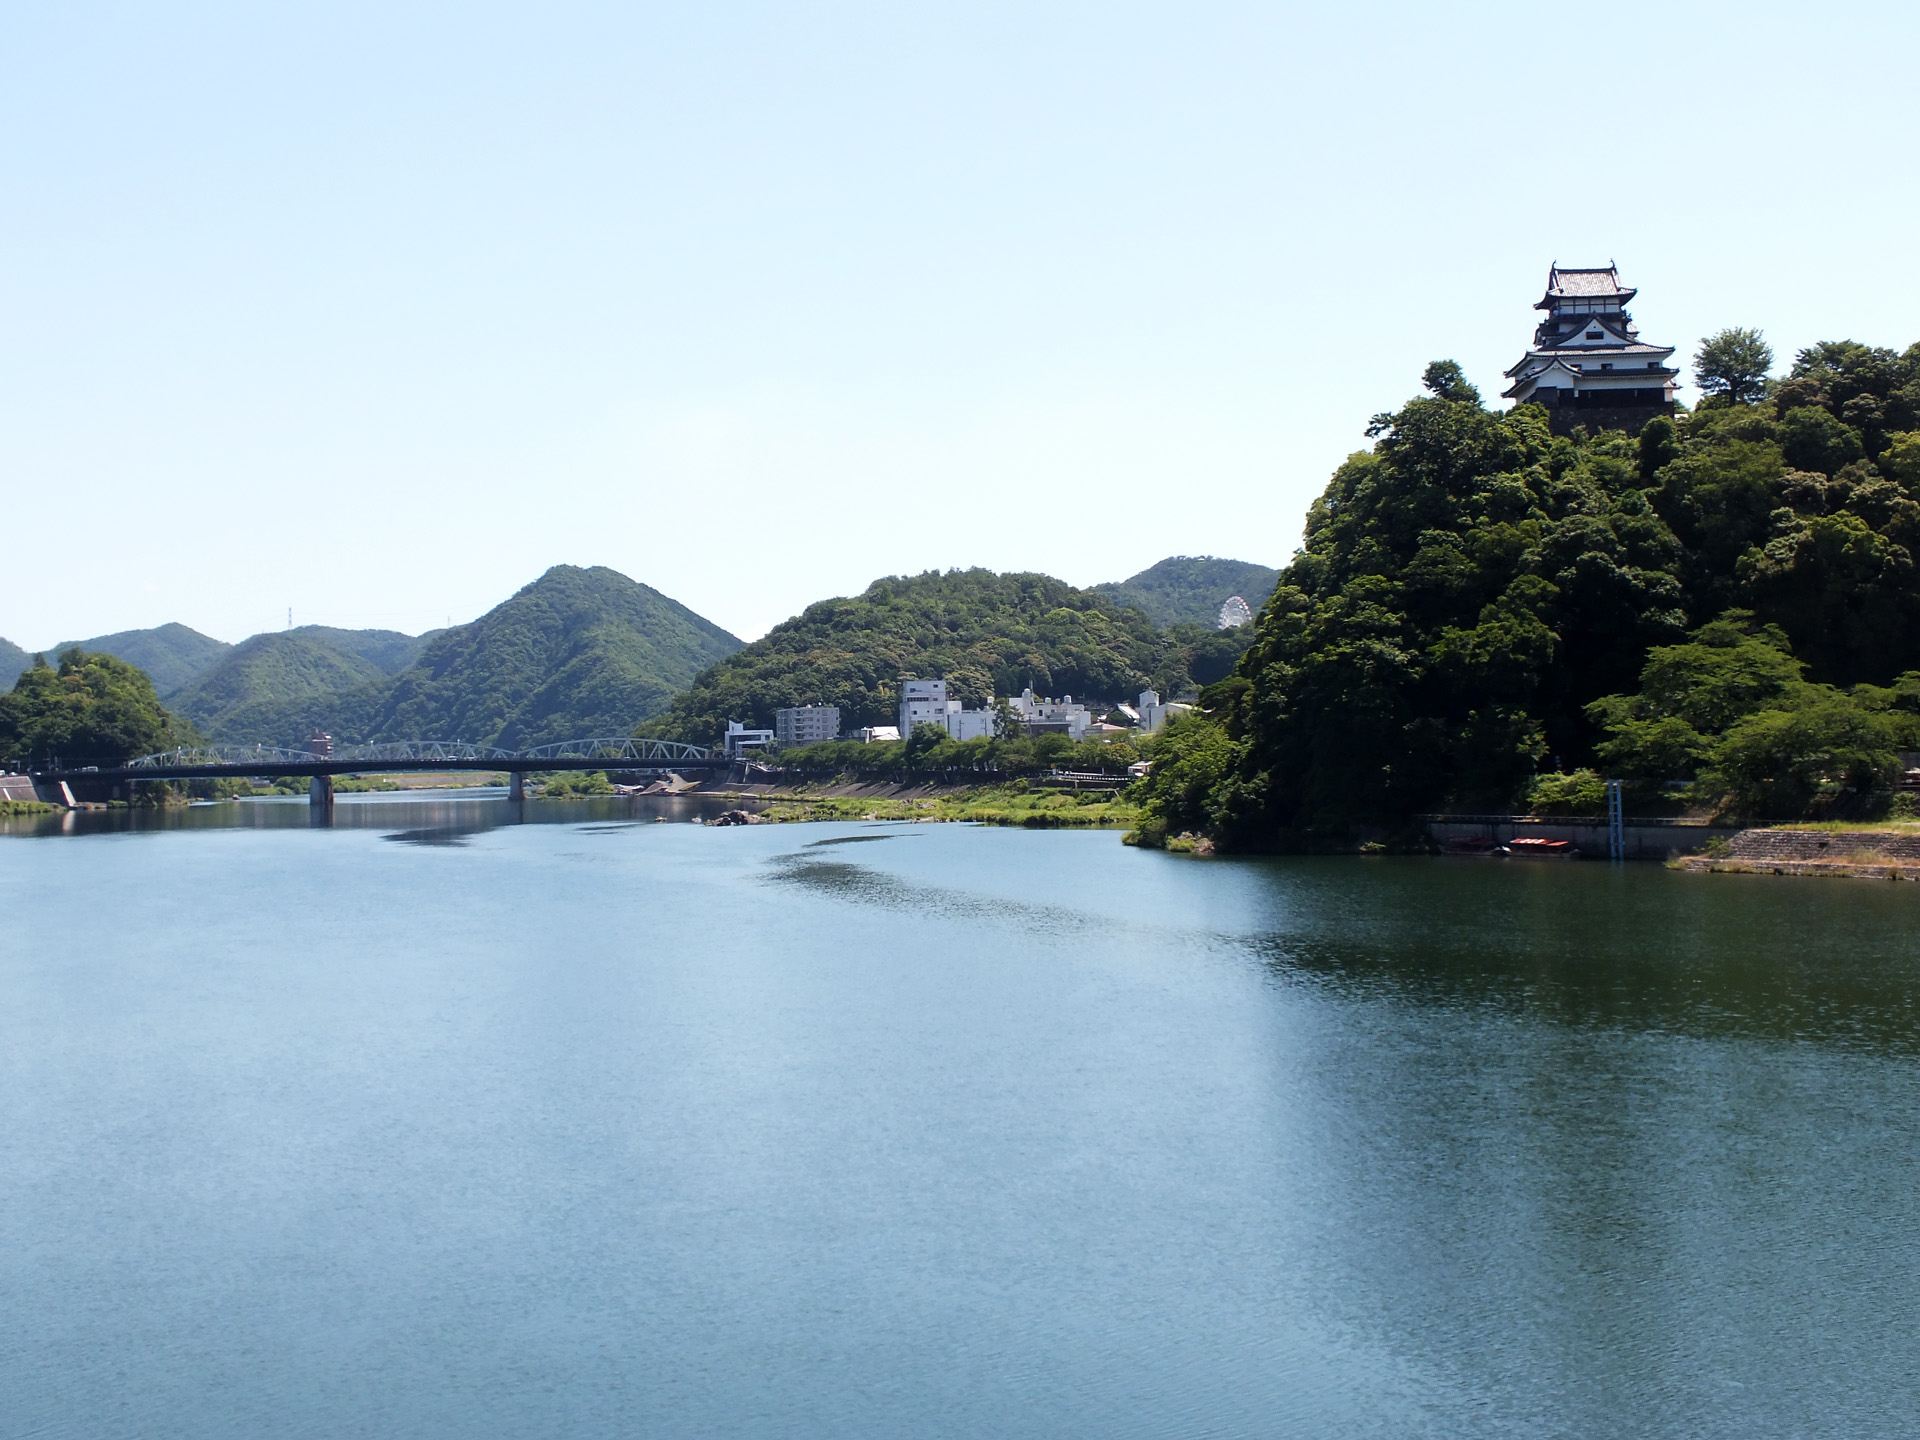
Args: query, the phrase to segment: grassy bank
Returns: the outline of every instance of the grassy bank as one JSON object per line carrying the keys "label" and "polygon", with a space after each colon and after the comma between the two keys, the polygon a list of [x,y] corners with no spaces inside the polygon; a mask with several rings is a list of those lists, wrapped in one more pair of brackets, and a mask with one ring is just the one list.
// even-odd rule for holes
{"label": "grassy bank", "polygon": [[1137,806],[1106,792],[1072,792],[1028,787],[1020,781],[987,786],[963,787],[913,795],[833,794],[828,787],[772,791],[743,797],[764,801],[763,818],[778,822],[888,820],[925,821],[963,821],[1030,828],[1119,827],[1132,824],[1138,817]]}

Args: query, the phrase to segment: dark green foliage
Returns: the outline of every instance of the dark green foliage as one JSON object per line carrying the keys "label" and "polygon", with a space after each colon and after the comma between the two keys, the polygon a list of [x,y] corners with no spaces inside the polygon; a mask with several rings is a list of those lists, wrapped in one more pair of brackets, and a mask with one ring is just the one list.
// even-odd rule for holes
{"label": "dark green foliage", "polygon": [[11,692],[0,698],[0,760],[11,766],[44,766],[56,759],[69,765],[110,767],[139,756],[163,751],[178,743],[179,727],[161,706],[150,680],[139,669],[113,656],[69,650],[60,655],[57,669],[39,659],[18,677]]}
{"label": "dark green foliage", "polygon": [[1116,610],[1105,597],[1039,574],[1001,574],[975,569],[878,580],[859,596],[820,601],[702,674],[645,733],[703,743],[712,742],[732,719],[771,729],[777,708],[816,703],[838,705],[845,729],[895,723],[899,679],[918,676],[946,678],[952,694],[972,707],[1030,686],[1038,693],[1101,700],[1127,699],[1156,681],[1185,683],[1187,654],[1136,610]]}
{"label": "dark green foliage", "polygon": [[565,739],[628,734],[637,722],[657,714],[702,670],[741,648],[738,639],[664,595],[605,567],[556,566],[475,622],[442,632],[426,646],[417,663],[395,678],[366,726],[369,739],[450,738],[517,747]]}
{"label": "dark green foliage", "polygon": [[1696,379],[1703,394],[1722,397],[1736,404],[1746,403],[1759,399],[1765,394],[1767,377],[1773,362],[1773,354],[1758,329],[1728,328],[1707,339],[1693,359]]}
{"label": "dark green foliage", "polygon": [[1469,404],[1478,405],[1482,398],[1478,389],[1468,382],[1461,367],[1452,360],[1430,362],[1423,375],[1422,384],[1429,393],[1441,399]]}
{"label": "dark green foliage", "polygon": [[166,698],[210,670],[233,646],[175,622],[152,628],[119,632],[86,640],[62,642],[52,654],[76,648],[86,652],[111,654],[146,672],[158,694]]}
{"label": "dark green foliage", "polygon": [[1209,557],[1172,556],[1121,582],[1102,583],[1089,588],[1111,600],[1117,606],[1132,606],[1143,611],[1154,624],[1164,627],[1190,625],[1213,631],[1217,626],[1220,608],[1227,599],[1238,594],[1257,613],[1278,580],[1278,571],[1253,563]]}
{"label": "dark green foliage", "polygon": [[[1193,722],[1157,765],[1153,802],[1168,828],[1206,829],[1226,846],[1265,847],[1399,827],[1421,810],[1505,810],[1534,794],[1581,795],[1578,772],[1630,766],[1648,799],[1668,780],[1694,778],[1693,797],[1738,806],[1828,806],[1872,790],[1903,722],[1862,696],[1920,665],[1920,441],[1915,438],[1920,346],[1901,354],[1847,343],[1806,350],[1770,397],[1734,376],[1694,414],[1651,422],[1636,439],[1615,432],[1554,438],[1532,406],[1494,415],[1453,386],[1444,365],[1429,367],[1428,395],[1371,422],[1379,443],[1343,464],[1309,514],[1305,547],[1283,574],[1234,685],[1209,691],[1206,720]],[[1212,770],[1221,777],[1203,784],[1180,778]]]}
{"label": "dark green foliage", "polygon": [[658,712],[700,669],[739,647],[737,639],[666,597],[609,569],[556,566],[503,604],[470,624],[414,638],[387,631],[351,631],[312,627],[255,636],[234,649],[211,673],[176,697],[176,705],[217,739],[239,742],[297,743],[317,728],[345,743],[386,739],[444,739],[517,746],[603,734],[626,735],[637,721]]}
{"label": "dark green foliage", "polygon": [[[258,634],[231,648],[208,672],[170,697],[173,707],[213,739],[237,742],[289,743],[303,740],[314,728],[340,733],[351,731],[352,706],[344,697],[360,694],[362,714],[387,675],[377,663],[340,645],[334,637],[353,632],[330,632],[316,626],[294,630]],[[392,632],[368,632],[407,641]]]}
{"label": "dark green foliage", "polygon": [[1891,690],[1864,684],[1848,690],[1807,682],[1785,634],[1776,626],[1758,627],[1748,612],[1732,612],[1692,633],[1687,643],[1651,651],[1638,694],[1606,696],[1592,707],[1610,733],[1598,752],[1612,774],[1628,780],[1642,798],[1685,790],[1693,801],[1741,818],[1791,819],[1814,813],[1868,815],[1883,807],[1897,776],[1899,751],[1920,741],[1920,674],[1904,676]]}

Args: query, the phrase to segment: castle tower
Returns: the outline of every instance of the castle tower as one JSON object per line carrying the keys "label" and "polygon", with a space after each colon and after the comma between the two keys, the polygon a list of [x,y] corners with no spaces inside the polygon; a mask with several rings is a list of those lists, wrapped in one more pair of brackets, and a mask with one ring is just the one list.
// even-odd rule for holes
{"label": "castle tower", "polygon": [[1554,434],[1566,434],[1580,424],[1590,429],[1622,429],[1634,434],[1655,415],[1671,415],[1679,371],[1666,364],[1675,348],[1644,344],[1625,307],[1638,292],[1619,286],[1616,266],[1599,269],[1566,269],[1551,266],[1545,296],[1533,307],[1547,313],[1535,332],[1533,346],[1506,375],[1514,383],[1502,394],[1516,403],[1534,403],[1547,407]]}

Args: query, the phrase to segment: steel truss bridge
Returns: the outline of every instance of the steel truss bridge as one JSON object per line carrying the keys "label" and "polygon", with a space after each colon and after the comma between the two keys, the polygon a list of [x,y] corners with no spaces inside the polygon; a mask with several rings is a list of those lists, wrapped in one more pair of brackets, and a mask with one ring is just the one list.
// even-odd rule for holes
{"label": "steel truss bridge", "polygon": [[708,748],[665,740],[606,737],[566,741],[516,751],[459,742],[409,741],[338,747],[329,753],[262,745],[185,747],[137,758],[117,767],[55,767],[33,772],[35,783],[106,782],[119,787],[142,781],[263,776],[310,777],[315,781],[314,800],[331,799],[331,776],[387,772],[447,772],[483,769],[508,772],[515,797],[522,793],[524,776],[530,772],[608,770],[621,771],[716,770],[730,767],[728,756]]}

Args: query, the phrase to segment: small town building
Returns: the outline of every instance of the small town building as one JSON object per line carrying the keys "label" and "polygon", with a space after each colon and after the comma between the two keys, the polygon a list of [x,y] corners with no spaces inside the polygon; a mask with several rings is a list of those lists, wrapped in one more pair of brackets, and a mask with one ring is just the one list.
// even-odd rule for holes
{"label": "small town building", "polygon": [[1094,716],[1086,705],[1075,702],[1070,694],[1057,701],[1049,697],[1037,697],[1030,686],[1010,702],[1022,722],[1027,735],[1064,734],[1076,741],[1083,738],[1094,721]]}
{"label": "small town building", "polygon": [[872,727],[862,727],[853,731],[853,738],[863,743],[873,743],[897,741],[901,738],[900,732],[896,726],[876,726]]}
{"label": "small town building", "polygon": [[726,756],[731,759],[739,759],[749,751],[765,749],[775,742],[775,731],[768,729],[750,728],[738,721],[729,721],[724,743]]}
{"label": "small town building", "polygon": [[1616,268],[1566,269],[1550,266],[1545,295],[1534,307],[1546,313],[1536,330],[1532,348],[1505,375],[1514,383],[1502,394],[1516,403],[1537,403],[1547,408],[1553,433],[1568,434],[1577,426],[1638,432],[1650,418],[1672,415],[1679,371],[1667,364],[1675,348],[1643,343],[1626,307],[1638,291],[1620,286]]}
{"label": "small town building", "polygon": [[1229,597],[1222,605],[1219,612],[1217,629],[1235,628],[1251,624],[1254,618],[1252,608],[1243,597],[1236,595]]}
{"label": "small town building", "polygon": [[902,679],[901,686],[899,734],[911,737],[915,726],[928,723],[941,726],[956,741],[993,737],[995,733],[995,713],[991,706],[978,710],[966,710],[960,700],[949,697],[947,680],[942,679]]}
{"label": "small town building", "polygon": [[1157,732],[1170,720],[1190,711],[1194,707],[1180,702],[1163,703],[1157,692],[1150,690],[1141,692],[1137,709],[1140,719],[1140,728],[1147,733]]}
{"label": "small town building", "polygon": [[797,746],[839,739],[840,723],[840,707],[825,704],[777,709],[776,713],[775,736],[780,746]]}

